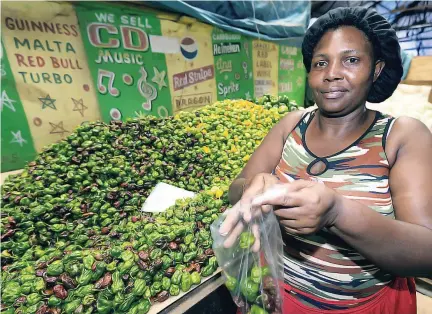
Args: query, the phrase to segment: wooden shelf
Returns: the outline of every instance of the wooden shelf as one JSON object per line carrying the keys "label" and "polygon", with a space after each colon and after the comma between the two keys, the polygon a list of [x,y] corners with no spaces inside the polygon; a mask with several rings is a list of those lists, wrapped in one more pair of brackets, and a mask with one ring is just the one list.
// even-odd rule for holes
{"label": "wooden shelf", "polygon": [[432,56],[419,56],[413,57],[406,79],[401,82],[405,84],[416,85],[432,85]]}

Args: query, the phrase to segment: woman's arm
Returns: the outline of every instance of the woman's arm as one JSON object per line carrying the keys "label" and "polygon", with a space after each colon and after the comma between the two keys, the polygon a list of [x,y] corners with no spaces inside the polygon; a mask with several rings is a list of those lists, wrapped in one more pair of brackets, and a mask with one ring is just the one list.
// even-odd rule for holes
{"label": "woman's arm", "polygon": [[[231,183],[229,190],[229,200],[232,205],[238,202],[242,196],[245,189],[250,186],[255,176],[259,174],[270,174],[277,165],[281,157],[285,139],[301,118],[303,114],[303,110],[289,113],[278,123],[272,128],[252,155],[244,168],[236,179]],[[266,179],[262,178],[255,181],[263,181],[264,185],[266,183]]]}
{"label": "woman's arm", "polygon": [[337,197],[336,205],[338,214],[334,224],[330,229],[379,267],[400,276],[432,276],[432,134],[422,123],[414,119],[406,118],[399,118],[395,123],[387,145],[388,149],[396,148],[395,160],[390,172],[390,187],[397,220],[387,218],[359,203],[343,197]]}

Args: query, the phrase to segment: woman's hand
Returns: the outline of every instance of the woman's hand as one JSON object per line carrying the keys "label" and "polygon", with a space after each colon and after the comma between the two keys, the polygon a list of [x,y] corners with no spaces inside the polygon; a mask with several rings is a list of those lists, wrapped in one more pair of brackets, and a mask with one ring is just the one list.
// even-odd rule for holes
{"label": "woman's hand", "polygon": [[[250,182],[246,182],[242,198],[230,209],[226,213],[226,217],[219,231],[222,236],[227,236],[223,246],[227,247],[231,247],[243,231],[252,218],[260,215],[262,212],[267,213],[272,209],[272,206],[266,205],[252,207],[252,202],[255,197],[262,194],[274,185],[278,184],[279,180],[273,175],[267,173],[263,173],[255,176]],[[258,251],[260,246],[258,225],[253,223],[251,228],[256,240],[252,248],[253,251]]]}
{"label": "woman's hand", "polygon": [[274,211],[276,215],[280,219],[280,223],[285,226],[288,232],[295,234],[312,234],[321,230],[322,228],[332,226],[335,222],[338,216],[340,196],[332,189],[327,187],[323,184],[318,182],[301,180],[298,180],[291,183],[280,184],[268,189],[261,195],[253,199],[252,204],[253,207],[259,207],[272,205],[281,208]]}

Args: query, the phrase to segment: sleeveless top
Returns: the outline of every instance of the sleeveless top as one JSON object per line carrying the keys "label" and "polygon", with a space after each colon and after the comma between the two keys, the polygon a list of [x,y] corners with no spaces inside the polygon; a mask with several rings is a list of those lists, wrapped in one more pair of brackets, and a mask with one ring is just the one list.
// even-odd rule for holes
{"label": "sleeveless top", "polygon": [[[287,138],[285,143],[280,161],[273,173],[283,182],[288,182],[299,179],[320,181],[346,197],[362,203],[370,208],[390,218],[394,218],[394,212],[389,185],[389,165],[385,152],[385,140],[394,119],[377,111],[374,121],[364,134],[350,146],[335,154],[320,158],[316,156],[309,150],[305,141],[305,136],[307,128],[314,116],[315,112],[306,113]],[[374,265],[341,239],[325,228],[316,234],[307,236],[289,234],[282,226],[282,232],[284,240],[284,275],[286,283],[299,290],[329,301],[346,300],[356,300],[372,295],[394,279],[392,275]],[[323,173],[316,175],[311,174],[310,169],[318,161],[324,162],[327,168]]]}

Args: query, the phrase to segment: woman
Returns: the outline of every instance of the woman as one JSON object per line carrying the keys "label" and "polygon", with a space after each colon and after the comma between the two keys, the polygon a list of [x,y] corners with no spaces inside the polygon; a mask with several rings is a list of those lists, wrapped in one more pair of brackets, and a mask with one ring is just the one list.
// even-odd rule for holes
{"label": "woman", "polygon": [[[268,212],[272,207],[281,224],[284,243],[284,270],[285,274],[284,313],[389,313],[407,314],[416,313],[415,285],[411,277],[432,275],[432,134],[419,120],[403,117],[397,119],[366,109],[365,102],[381,102],[390,97],[400,81],[403,72],[397,36],[387,21],[375,12],[360,8],[338,8],[319,18],[307,31],[302,48],[305,67],[309,73],[308,78],[318,109],[311,112],[293,112],[286,115],[268,134],[230,188],[230,202],[234,204],[219,232],[226,237],[225,246],[230,246],[256,210]],[[258,241],[253,247],[259,249]]]}

